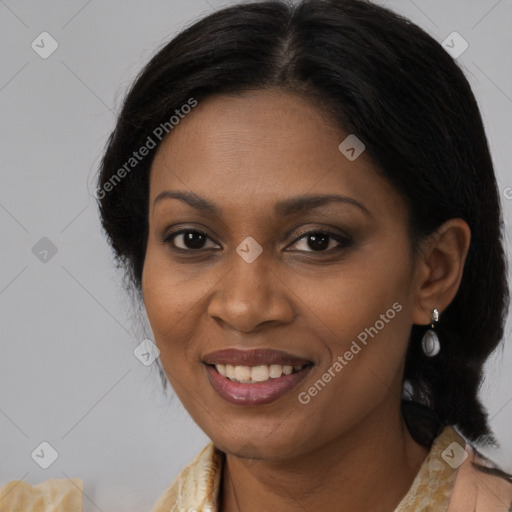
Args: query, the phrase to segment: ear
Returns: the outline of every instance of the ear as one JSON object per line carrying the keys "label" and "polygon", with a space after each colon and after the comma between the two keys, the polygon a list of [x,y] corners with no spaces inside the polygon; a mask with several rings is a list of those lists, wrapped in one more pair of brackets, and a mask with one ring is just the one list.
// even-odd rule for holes
{"label": "ear", "polygon": [[467,223],[458,217],[445,222],[433,233],[420,243],[421,247],[417,257],[415,268],[414,307],[412,320],[414,324],[425,325],[430,323],[433,309],[437,308],[441,314],[447,308],[454,298],[459,288],[462,277],[464,265],[469,248],[471,236],[471,232]]}

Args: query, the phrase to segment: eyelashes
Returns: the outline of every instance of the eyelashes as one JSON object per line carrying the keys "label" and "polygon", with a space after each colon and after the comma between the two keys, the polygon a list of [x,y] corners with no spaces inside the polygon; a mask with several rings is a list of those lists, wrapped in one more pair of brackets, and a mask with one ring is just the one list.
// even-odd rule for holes
{"label": "eyelashes", "polygon": [[[300,235],[295,240],[292,245],[295,245],[299,242],[304,241],[306,246],[311,241],[314,247],[316,244],[316,249],[308,250],[302,252],[317,253],[326,253],[330,254],[331,252],[349,247],[352,241],[350,237],[324,229],[321,230],[318,229],[314,230],[310,230]],[[333,247],[329,248],[332,240],[338,244]],[[327,250],[317,250],[325,247],[326,239],[327,241]]]}
{"label": "eyelashes", "polygon": [[[307,249],[298,250],[298,252],[329,254],[335,251],[347,248],[352,244],[352,239],[348,236],[333,232],[327,229],[313,229],[300,234],[291,245],[292,246],[302,242]],[[174,251],[182,253],[198,254],[210,249],[219,250],[221,247],[215,242],[203,231],[195,229],[187,228],[168,234],[161,236],[161,242],[169,246]],[[333,240],[337,245],[330,247]],[[313,248],[307,244],[312,243]]]}
{"label": "eyelashes", "polygon": [[[204,249],[204,247],[192,247],[194,248],[186,247],[184,248],[175,246],[174,241],[179,237],[183,236],[183,242],[185,240],[193,246],[196,245],[201,245],[201,243],[207,239],[211,241],[213,240],[204,232],[199,230],[191,229],[184,229],[179,231],[166,235],[162,238],[162,242],[171,246],[171,248],[189,252],[189,251],[196,252],[200,250]],[[192,237],[185,237],[184,234],[192,234],[197,235]]]}

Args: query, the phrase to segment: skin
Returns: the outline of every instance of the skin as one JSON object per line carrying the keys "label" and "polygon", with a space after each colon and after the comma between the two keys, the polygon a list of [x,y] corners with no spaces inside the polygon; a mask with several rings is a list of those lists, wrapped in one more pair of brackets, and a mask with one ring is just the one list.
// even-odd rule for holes
{"label": "skin", "polygon": [[[150,177],[149,232],[142,283],[145,306],[167,377],[192,418],[227,456],[221,487],[222,512],[274,510],[287,511],[392,511],[408,490],[428,452],[412,439],[399,412],[405,353],[412,324],[428,325],[434,306],[442,313],[457,293],[470,240],[470,230],[462,219],[450,219],[413,254],[407,227],[407,206],[391,184],[378,174],[365,153],[351,162],[337,148],[347,135],[317,107],[292,94],[276,89],[231,96],[214,96],[202,102],[165,138],[154,159]],[[273,348],[312,360],[315,366],[299,386],[273,403],[252,407],[237,406],[224,401],[210,385],[202,359],[208,352],[229,347],[244,349]],[[308,390],[365,329],[374,325],[395,302],[403,307],[308,404],[298,403],[298,393]],[[367,210],[345,202],[331,202],[313,210],[284,217],[274,215],[274,203],[292,196],[336,193],[357,200]],[[173,240],[163,244],[161,236],[185,228],[203,230],[208,236],[200,254],[178,236],[173,243],[189,252],[184,255],[172,250]],[[180,199],[169,198],[153,202],[165,190],[192,192],[214,203],[222,210],[218,216],[197,210]],[[329,238],[329,248],[317,250],[304,234],[325,229],[352,239],[348,245]],[[249,235],[262,246],[263,253],[250,265],[234,250]]]}

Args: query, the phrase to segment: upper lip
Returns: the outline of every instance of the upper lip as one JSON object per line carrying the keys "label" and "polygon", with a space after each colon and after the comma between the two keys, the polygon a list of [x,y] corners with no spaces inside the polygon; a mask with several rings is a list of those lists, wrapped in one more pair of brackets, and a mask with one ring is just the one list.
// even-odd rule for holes
{"label": "upper lip", "polygon": [[282,365],[299,366],[303,366],[313,361],[281,351],[265,348],[248,350],[248,349],[243,350],[234,348],[228,348],[208,353],[203,360],[205,364],[227,364],[237,366],[251,366],[277,364]]}

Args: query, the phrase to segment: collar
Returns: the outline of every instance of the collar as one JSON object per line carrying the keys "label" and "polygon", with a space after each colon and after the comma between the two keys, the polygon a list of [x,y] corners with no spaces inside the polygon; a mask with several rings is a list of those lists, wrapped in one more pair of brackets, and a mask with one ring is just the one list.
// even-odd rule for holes
{"label": "collar", "polygon": [[[409,490],[393,512],[447,512],[452,491],[459,466],[468,458],[468,448],[464,439],[453,427],[447,425],[434,441],[428,455],[423,462]],[[219,512],[217,504],[225,455],[211,441],[189,465],[184,468],[158,499],[151,512]]]}

